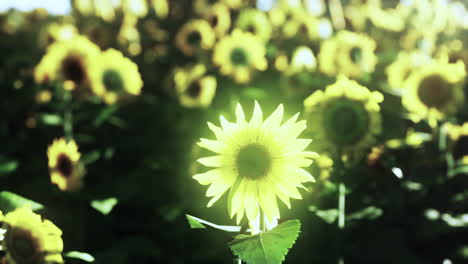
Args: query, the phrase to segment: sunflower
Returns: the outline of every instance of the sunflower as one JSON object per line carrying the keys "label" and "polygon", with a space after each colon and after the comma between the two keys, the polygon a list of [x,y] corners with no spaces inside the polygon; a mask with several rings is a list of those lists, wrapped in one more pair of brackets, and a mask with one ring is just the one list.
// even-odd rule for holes
{"label": "sunflower", "polygon": [[77,35],[78,35],[78,31],[76,27],[74,25],[70,24],[60,24],[55,22],[48,24],[44,29],[43,28],[39,34],[39,44],[41,47],[45,47],[51,44],[56,41],[62,41],[67,40]]}
{"label": "sunflower", "polygon": [[193,8],[196,14],[203,15],[206,11],[210,9],[215,5],[219,3],[221,3],[227,6],[228,8],[237,10],[238,9],[243,6],[243,1],[241,0],[194,0],[193,3]]}
{"label": "sunflower", "polygon": [[464,63],[465,67],[465,71],[467,71],[468,73],[468,53],[463,46],[463,42],[460,40],[456,39],[456,40],[449,41],[439,46],[435,56],[438,60],[445,61],[449,63],[455,63],[460,60]]}
{"label": "sunflower", "polygon": [[387,79],[389,84],[392,88],[403,88],[405,82],[410,75],[412,71],[430,62],[432,58],[425,53],[420,51],[416,51],[410,52],[401,51],[398,55],[397,59],[391,64],[386,68]]}
{"label": "sunflower", "polygon": [[244,31],[249,32],[253,34],[258,36],[259,38],[265,42],[268,42],[271,36],[272,28],[269,22],[267,15],[263,12],[257,9],[251,8],[247,8],[242,10],[237,19],[236,23],[236,27]]}
{"label": "sunflower", "polygon": [[154,11],[157,17],[163,19],[167,18],[167,17],[169,14],[169,0],[151,0],[151,3]]}
{"label": "sunflower", "polygon": [[381,119],[379,103],[383,102],[383,96],[378,92],[371,92],[365,87],[352,80],[350,80],[341,75],[334,84],[327,86],[325,92],[320,90],[315,92],[304,100],[304,104],[309,123],[311,123],[310,130],[316,138],[317,147],[333,156],[337,156],[345,161],[354,162],[363,156],[361,155],[376,142],[376,137],[381,133]]}
{"label": "sunflower", "polygon": [[188,22],[182,26],[177,34],[176,39],[176,44],[183,53],[188,56],[193,56],[197,51],[201,50],[207,50],[212,48],[215,42],[215,35],[210,25],[207,21],[201,19],[197,19]]}
{"label": "sunflower", "polygon": [[407,32],[400,40],[400,44],[404,49],[408,51],[419,50],[427,54],[431,54],[436,46],[437,36],[436,32],[429,28],[429,29],[423,31],[419,30],[413,29]]}
{"label": "sunflower", "polygon": [[64,88],[68,90],[72,90],[79,86],[87,85],[89,81],[89,72],[88,70],[91,60],[98,56],[100,52],[99,48],[85,37],[81,36],[76,36],[67,40],[56,42],[49,46],[46,53],[37,66],[35,70],[35,76],[36,82],[42,83],[43,82],[55,80],[63,81]]}
{"label": "sunflower", "polygon": [[3,223],[2,228],[6,229],[5,236],[2,243],[3,249],[6,253],[6,262],[10,264],[31,264],[54,263],[64,263],[61,255],[63,248],[63,242],[61,237],[62,231],[49,220],[42,220],[41,216],[32,212],[29,207],[22,207],[6,214],[3,218]]}
{"label": "sunflower", "polygon": [[260,107],[256,101],[251,121],[246,121],[243,109],[239,103],[236,108],[236,123],[231,123],[222,116],[220,117],[221,127],[208,123],[217,140],[202,139],[198,144],[202,147],[214,152],[219,155],[199,159],[198,162],[206,166],[215,168],[210,171],[193,176],[201,185],[210,185],[206,193],[206,197],[212,197],[208,204],[210,208],[229,188],[228,209],[231,218],[237,214],[237,223],[239,224],[245,213],[252,229],[258,230],[258,221],[261,211],[265,217],[264,221],[268,224],[274,224],[280,216],[276,196],[290,208],[289,198],[301,199],[301,195],[296,188],[304,188],[302,183],[315,181],[313,177],[301,167],[308,167],[312,162],[309,158],[316,157],[316,153],[303,150],[310,144],[311,140],[305,139],[297,139],[297,137],[306,127],[305,121],[296,122],[299,114],[294,115],[291,119],[282,124],[283,110],[282,104],[265,121]]}
{"label": "sunflower", "polygon": [[176,68],[174,76],[174,81],[176,90],[180,104],[186,107],[206,107],[210,105],[214,97],[217,83],[215,77],[205,75],[206,71],[206,67],[202,64],[199,64],[185,69],[183,68]]}
{"label": "sunflower", "polygon": [[147,0],[122,0],[122,8],[124,12],[124,13],[141,18],[146,16],[148,12]]}
{"label": "sunflower", "polygon": [[113,49],[108,49],[100,55],[92,66],[91,77],[91,87],[94,93],[102,98],[107,104],[111,104],[129,95],[140,95],[143,84],[137,65],[129,59],[123,56],[120,51]]}
{"label": "sunflower", "polygon": [[282,27],[282,34],[287,38],[304,37],[308,40],[313,40],[318,38],[319,34],[318,32],[319,28],[318,20],[313,16],[305,11],[301,8],[297,9],[292,9],[290,15],[290,19],[286,18]]}
{"label": "sunflower", "polygon": [[450,140],[449,146],[451,150],[454,159],[460,162],[464,165],[468,165],[468,154],[467,150],[468,144],[468,122],[461,125],[455,125],[448,123],[444,125]]}
{"label": "sunflower", "polygon": [[319,54],[319,62],[321,71],[329,75],[334,75],[343,74],[349,77],[357,78],[361,77],[364,73],[369,73],[373,71],[378,59],[374,53],[376,46],[375,41],[366,35],[343,30],[337,33],[334,37],[323,42]]}
{"label": "sunflower", "polygon": [[78,191],[83,185],[82,179],[85,172],[84,166],[80,162],[80,157],[81,155],[78,151],[78,147],[74,140],[67,142],[64,138],[60,138],[53,141],[52,145],[49,146],[47,151],[48,159],[48,164],[50,171],[51,182],[55,184],[63,191]]}
{"label": "sunflower", "polygon": [[367,9],[367,13],[370,20],[376,27],[384,29],[389,31],[400,32],[404,29],[405,25],[405,19],[409,14],[411,10],[408,6],[401,3],[397,3],[394,7],[389,8],[385,8],[384,4],[382,0],[370,0],[366,3]]}
{"label": "sunflower", "polygon": [[237,83],[245,83],[249,81],[254,70],[266,70],[267,66],[267,61],[265,57],[266,50],[260,39],[248,32],[243,32],[237,29],[233,33],[222,38],[215,47],[213,55],[213,62],[220,67],[221,74],[233,76]]}
{"label": "sunflower", "polygon": [[365,31],[366,25],[368,18],[367,5],[365,4],[365,0],[352,0],[348,5],[344,6],[344,13],[345,19],[351,26],[354,32],[355,31]]}
{"label": "sunflower", "polygon": [[435,121],[451,115],[455,113],[460,105],[464,102],[463,88],[460,84],[463,82],[466,75],[464,63],[461,60],[454,64],[450,64],[445,62],[441,62],[433,61],[434,62],[424,65],[413,72],[405,83],[405,87],[406,91],[402,99],[403,105],[410,111],[414,121],[417,121],[426,117],[430,125],[435,125]]}
{"label": "sunflower", "polygon": [[205,13],[205,18],[208,22],[212,28],[214,32],[217,37],[221,37],[224,36],[229,29],[231,25],[231,18],[229,10],[227,6],[221,3],[218,3],[214,5]]}

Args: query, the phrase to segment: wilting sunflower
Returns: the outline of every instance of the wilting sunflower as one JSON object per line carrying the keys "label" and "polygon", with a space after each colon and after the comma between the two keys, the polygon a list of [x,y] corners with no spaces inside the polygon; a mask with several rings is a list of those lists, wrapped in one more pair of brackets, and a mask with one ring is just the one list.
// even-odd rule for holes
{"label": "wilting sunflower", "polygon": [[267,67],[267,61],[265,57],[266,51],[264,45],[260,39],[254,35],[248,32],[243,32],[237,29],[233,33],[222,38],[215,47],[213,57],[213,62],[220,67],[220,72],[224,75],[231,75],[239,83],[247,83],[251,78],[253,71],[257,70],[264,71]]}
{"label": "wilting sunflower", "polygon": [[3,223],[2,228],[6,229],[4,239],[2,243],[3,249],[6,253],[6,259],[8,264],[31,264],[54,263],[63,263],[62,255],[63,243],[61,236],[63,232],[49,220],[42,220],[41,216],[32,212],[29,207],[22,207],[6,214],[3,218]]}
{"label": "wilting sunflower", "polygon": [[200,146],[216,153],[216,156],[202,158],[197,161],[206,166],[215,168],[210,171],[193,176],[201,185],[210,185],[206,193],[206,197],[212,197],[208,204],[210,208],[229,188],[228,209],[231,218],[237,214],[237,223],[239,224],[245,213],[252,228],[258,229],[257,221],[260,217],[260,211],[264,214],[266,223],[274,224],[280,216],[276,196],[290,208],[289,198],[301,199],[301,195],[296,188],[305,188],[301,183],[314,181],[313,177],[301,167],[308,167],[312,162],[309,158],[316,157],[316,153],[303,150],[310,144],[311,140],[297,138],[306,127],[305,121],[296,122],[298,113],[281,125],[284,108],[281,104],[265,121],[260,107],[256,101],[251,121],[246,121],[243,109],[239,103],[236,108],[236,123],[231,123],[222,116],[220,117],[221,127],[207,123],[216,136],[216,140],[201,139]]}
{"label": "wilting sunflower", "polygon": [[464,165],[468,165],[468,121],[462,125],[456,125],[448,123],[444,125],[444,129],[445,128],[450,139],[449,147],[455,160],[462,163]]}
{"label": "wilting sunflower", "polygon": [[198,64],[187,68],[176,68],[174,75],[174,82],[177,94],[180,104],[186,107],[206,107],[210,105],[214,97],[217,83],[215,77],[206,74],[206,67],[202,64]]}
{"label": "wilting sunflower", "polygon": [[68,90],[72,90],[79,86],[88,84],[89,80],[89,66],[92,59],[99,55],[100,49],[85,37],[81,36],[76,36],[67,40],[56,42],[49,46],[46,53],[35,70],[35,78],[38,83],[55,80],[63,81],[63,87]]}
{"label": "wilting sunflower", "polygon": [[376,45],[375,41],[366,35],[343,30],[337,33],[334,37],[323,42],[318,56],[319,60],[320,70],[329,75],[334,75],[343,74],[349,77],[357,78],[362,77],[363,74],[372,72],[377,62],[377,58],[374,52]]}
{"label": "wilting sunflower", "polygon": [[387,79],[389,84],[392,88],[403,88],[405,82],[410,75],[412,71],[430,62],[431,61],[431,57],[425,53],[418,51],[409,52],[401,51],[398,55],[397,59],[391,64],[386,68]]}
{"label": "wilting sunflower", "polygon": [[236,27],[244,31],[249,32],[253,34],[258,36],[259,38],[265,42],[268,42],[271,36],[272,30],[271,26],[269,22],[268,18],[265,13],[257,9],[251,8],[247,8],[242,10],[237,19],[236,23]]}
{"label": "wilting sunflower", "polygon": [[137,65],[129,59],[123,56],[120,51],[113,49],[108,49],[99,56],[93,64],[91,68],[91,87],[94,93],[102,98],[107,104],[111,104],[127,96],[140,94],[143,84]]}
{"label": "wilting sunflower", "polygon": [[224,36],[229,29],[231,25],[231,18],[229,10],[227,6],[221,3],[218,3],[214,5],[205,13],[205,18],[208,22],[212,28],[217,37],[221,37]]}
{"label": "wilting sunflower", "polygon": [[77,144],[72,140],[68,142],[63,138],[53,140],[53,143],[49,146],[47,151],[48,159],[48,164],[50,171],[51,182],[55,184],[63,191],[78,191],[83,185],[82,179],[85,172],[84,166],[81,164],[80,159],[81,154],[79,153]]}
{"label": "wilting sunflower", "polygon": [[356,82],[345,77],[340,76],[335,84],[327,86],[325,92],[320,90],[315,92],[304,100],[304,105],[308,120],[310,124],[309,130],[315,135],[318,148],[351,163],[360,159],[367,149],[373,145],[381,131],[381,119],[379,103],[383,102],[383,96],[378,92],[371,92],[365,87],[360,85]]}
{"label": "wilting sunflower", "polygon": [[463,88],[461,84],[466,76],[464,63],[461,60],[454,64],[450,64],[445,62],[441,62],[433,61],[434,62],[424,65],[413,72],[405,83],[405,87],[406,91],[402,99],[403,105],[411,112],[413,121],[417,121],[421,119],[426,118],[431,125],[435,125],[435,121],[454,114],[458,108],[464,101]]}
{"label": "wilting sunflower", "polygon": [[197,19],[188,22],[182,26],[177,34],[176,39],[176,44],[183,53],[188,56],[193,56],[197,51],[202,50],[207,50],[213,47],[215,40],[215,35],[210,25],[207,21],[201,19]]}

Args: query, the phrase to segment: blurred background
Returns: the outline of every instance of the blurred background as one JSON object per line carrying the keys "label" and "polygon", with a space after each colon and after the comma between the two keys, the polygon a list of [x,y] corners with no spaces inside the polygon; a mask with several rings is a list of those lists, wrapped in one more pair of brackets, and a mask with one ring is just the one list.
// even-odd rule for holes
{"label": "blurred background", "polygon": [[[235,234],[213,229],[190,229],[185,215],[189,214],[220,225],[236,225],[228,216],[226,197],[207,209],[206,188],[193,179],[192,175],[207,170],[195,161],[209,153],[196,145],[200,138],[215,139],[206,122],[218,125],[220,114],[233,122],[235,105],[240,102],[250,117],[256,99],[267,117],[279,104],[284,104],[286,119],[301,111],[300,119],[306,119],[310,127],[301,137],[316,139],[308,149],[322,155],[308,170],[317,180],[302,191],[303,200],[293,200],[291,209],[280,203],[281,221],[299,219],[302,224],[300,236],[283,263],[384,263],[439,264],[468,263],[468,123],[468,106],[465,100],[467,91],[465,66],[468,62],[468,2],[451,0],[247,0],[52,0],[0,0],[0,192],[0,210],[6,213],[13,208],[4,193],[13,193],[44,206],[36,211],[63,230],[64,253],[72,251],[87,252],[95,258],[95,263],[233,263],[233,256],[226,244]],[[354,120],[334,119],[324,114],[327,103],[310,106],[304,100],[318,91],[323,91],[344,75],[372,92],[379,92],[383,99],[373,112],[367,109]],[[54,140],[63,137],[75,141],[81,154],[81,185],[73,190],[59,187],[52,179],[48,163],[48,149]],[[100,87],[93,75],[110,66],[119,67],[120,85]],[[339,182],[346,186],[345,228],[338,227]],[[338,138],[354,133],[367,135],[352,142],[327,139],[329,131],[337,131]],[[102,52],[113,48],[121,54],[114,61],[92,53],[93,48]],[[66,57],[79,56],[78,69],[67,69]],[[348,100],[363,105],[367,102],[350,95]],[[65,258],[66,263],[84,263],[81,259]],[[88,77],[83,83],[76,79],[77,72]],[[355,130],[363,119],[364,130]],[[374,115],[378,123],[367,123]]]}

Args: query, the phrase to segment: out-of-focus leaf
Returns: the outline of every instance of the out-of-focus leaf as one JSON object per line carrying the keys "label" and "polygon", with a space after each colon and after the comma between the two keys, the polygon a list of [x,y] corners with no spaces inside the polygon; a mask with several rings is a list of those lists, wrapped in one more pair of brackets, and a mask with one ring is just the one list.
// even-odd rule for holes
{"label": "out-of-focus leaf", "polygon": [[73,258],[82,260],[86,262],[90,262],[90,263],[95,261],[94,257],[88,253],[75,251],[72,251],[67,253],[63,256],[70,258]]}
{"label": "out-of-focus leaf", "polygon": [[100,212],[104,215],[108,215],[112,210],[114,206],[118,203],[118,199],[114,197],[113,197],[102,200],[94,200],[91,202],[91,206],[95,209]]}
{"label": "out-of-focus leaf", "polygon": [[85,154],[81,160],[84,164],[90,164],[96,161],[100,158],[100,152],[97,150],[89,153]]}
{"label": "out-of-focus leaf", "polygon": [[97,116],[93,123],[94,126],[97,127],[99,126],[106,121],[118,110],[118,106],[116,105],[110,105],[102,110]]}
{"label": "out-of-focus leaf", "polygon": [[466,164],[465,166],[461,166],[457,167],[452,170],[451,169],[448,173],[448,175],[451,177],[455,176],[459,174],[468,174],[468,167]]}
{"label": "out-of-focus leaf", "polygon": [[63,120],[62,117],[56,114],[41,114],[38,119],[42,122],[47,125],[56,126],[61,125],[63,124]]}
{"label": "out-of-focus leaf", "polygon": [[6,191],[2,191],[1,193],[0,191],[0,210],[4,212],[5,213],[7,213],[16,209],[17,208],[27,205],[29,205],[32,210],[35,211],[44,208],[44,206],[38,203],[11,192]]}
{"label": "out-of-focus leaf", "polygon": [[260,99],[267,97],[265,96],[267,95],[265,90],[260,88],[253,87],[249,87],[243,90],[243,95],[251,98]]}
{"label": "out-of-focus leaf", "polygon": [[218,225],[199,218],[186,214],[186,217],[188,221],[191,228],[196,229],[203,229],[207,227],[205,226],[209,226],[219,230],[221,230],[229,232],[240,232],[241,228],[240,226],[234,226]]}
{"label": "out-of-focus leaf", "polygon": [[354,220],[367,219],[371,220],[375,219],[379,217],[383,214],[383,210],[374,206],[370,206],[358,211],[351,214],[346,217],[347,220]]}
{"label": "out-of-focus leaf", "polygon": [[18,161],[14,160],[0,160],[0,176],[10,173],[16,170],[18,166]]}
{"label": "out-of-focus leaf", "polygon": [[239,235],[232,241],[227,244],[235,255],[249,264],[279,264],[284,260],[286,255],[295,242],[300,232],[300,220],[290,220],[281,224],[269,231],[255,235]]}
{"label": "out-of-focus leaf", "polygon": [[321,210],[317,208],[314,206],[309,206],[309,211],[313,212],[320,218],[326,222],[326,223],[331,224],[337,220],[339,213],[337,209],[333,209]]}

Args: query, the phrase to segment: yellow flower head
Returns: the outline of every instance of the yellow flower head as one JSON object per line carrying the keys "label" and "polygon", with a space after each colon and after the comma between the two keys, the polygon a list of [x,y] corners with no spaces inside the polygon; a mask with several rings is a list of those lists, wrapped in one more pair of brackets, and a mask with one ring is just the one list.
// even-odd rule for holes
{"label": "yellow flower head", "polygon": [[361,77],[363,73],[372,73],[377,62],[377,58],[374,52],[376,45],[375,41],[366,35],[352,32],[344,30],[339,32],[332,38],[324,41],[321,47],[319,55],[319,63],[321,71],[329,75],[334,75],[343,74],[349,77],[356,78]]}
{"label": "yellow flower head", "polygon": [[82,188],[83,182],[82,182],[85,171],[84,167],[80,162],[80,154],[78,151],[78,147],[73,140],[68,142],[63,138],[53,140],[53,143],[49,146],[47,151],[48,159],[48,164],[50,171],[51,182],[55,184],[63,191],[76,191]]}
{"label": "yellow flower head", "polygon": [[440,60],[441,61],[451,63],[457,63],[460,59],[465,65],[465,71],[467,71],[468,73],[468,51],[465,49],[462,41],[458,39],[457,39],[445,43],[439,46],[437,51],[436,54],[436,58]]}
{"label": "yellow flower head", "polygon": [[195,12],[196,13],[200,15],[204,14],[204,13],[215,5],[219,4],[223,4],[227,6],[228,8],[233,9],[238,9],[242,7],[243,5],[243,1],[241,0],[194,0],[193,3],[193,8]]}
{"label": "yellow flower head", "polygon": [[460,162],[464,165],[468,165],[468,154],[467,150],[468,142],[468,122],[463,123],[465,124],[460,125],[456,125],[448,123],[444,124],[444,130],[445,128],[449,137],[449,148],[452,153],[454,159]]}
{"label": "yellow flower head", "polygon": [[210,105],[215,95],[217,82],[215,76],[206,75],[206,67],[202,64],[198,64],[187,68],[176,68],[174,75],[174,83],[180,104],[186,107],[206,107]]}
{"label": "yellow flower head", "polygon": [[419,50],[427,54],[431,54],[436,46],[437,37],[437,33],[432,30],[433,29],[428,29],[424,28],[424,30],[420,29],[414,29],[407,32],[400,40],[400,44],[404,49],[408,51]]}
{"label": "yellow flower head", "polygon": [[272,32],[272,28],[269,22],[268,18],[265,13],[257,9],[252,8],[248,8],[242,10],[237,19],[236,23],[236,27],[244,31],[249,32],[253,34],[258,36],[262,41],[267,42],[269,41]]}
{"label": "yellow flower head", "polygon": [[123,56],[120,51],[113,49],[108,49],[100,55],[92,65],[91,78],[91,87],[94,93],[102,98],[106,103],[111,104],[128,95],[140,95],[143,84],[137,65],[129,59]]}
{"label": "yellow flower head", "polygon": [[208,208],[214,203],[229,189],[228,210],[231,217],[237,214],[237,224],[241,221],[245,213],[252,228],[256,228],[256,221],[262,211],[268,223],[274,223],[280,216],[276,196],[290,208],[289,198],[301,199],[301,195],[296,188],[304,188],[303,182],[313,182],[314,178],[302,167],[307,167],[313,162],[309,159],[318,155],[314,152],[304,151],[311,141],[307,139],[296,139],[306,127],[305,121],[296,122],[298,113],[281,125],[284,110],[281,104],[265,121],[260,107],[256,101],[252,117],[248,122],[239,103],[236,108],[236,123],[231,123],[222,116],[220,117],[221,127],[207,123],[216,136],[216,140],[201,139],[200,146],[216,153],[216,156],[201,158],[198,162],[213,169],[207,172],[193,176],[201,185],[210,185],[205,195],[212,197],[208,204]]}
{"label": "yellow flower head", "polygon": [[71,90],[78,86],[87,85],[89,81],[89,66],[91,62],[100,52],[99,48],[85,37],[81,36],[76,36],[67,40],[56,42],[49,46],[46,53],[35,70],[35,78],[38,83],[55,80],[63,81],[64,87],[66,89]]}
{"label": "yellow flower head", "polygon": [[319,35],[319,25],[318,21],[315,17],[310,14],[306,12],[301,8],[295,8],[291,10],[286,12],[286,17],[283,25],[282,26],[282,34],[287,38],[300,37],[304,37],[308,40],[318,39]]}
{"label": "yellow flower head", "polygon": [[405,25],[405,18],[410,14],[411,9],[404,5],[396,1],[397,3],[395,7],[391,8],[385,8],[383,5],[382,0],[369,0],[366,5],[367,7],[367,13],[370,20],[375,26],[383,29],[396,32],[400,32],[404,29]]}
{"label": "yellow flower head", "polygon": [[261,40],[254,35],[248,32],[243,32],[237,29],[233,33],[222,38],[215,47],[213,57],[213,62],[220,67],[221,74],[226,75],[230,75],[239,83],[245,83],[250,80],[254,70],[258,70],[262,71],[267,69],[267,61],[265,57],[266,50]]}
{"label": "yellow flower head", "polygon": [[51,44],[56,41],[62,41],[70,39],[77,35],[78,35],[78,31],[76,27],[74,25],[70,24],[61,24],[54,22],[48,25],[40,32],[39,37],[39,42],[41,46],[47,46]]}
{"label": "yellow flower head", "polygon": [[454,114],[460,105],[464,102],[463,89],[460,84],[464,81],[466,75],[464,63],[461,60],[454,64],[432,61],[434,62],[424,65],[413,72],[405,83],[405,92],[402,99],[403,105],[412,113],[415,120],[427,118],[430,124],[434,124],[434,120],[439,120],[446,116]]}
{"label": "yellow flower head", "polygon": [[231,18],[229,10],[227,6],[223,4],[219,3],[218,3],[214,5],[205,13],[205,18],[208,22],[212,28],[214,32],[217,37],[221,37],[224,36],[229,29],[231,25]]}
{"label": "yellow flower head", "polygon": [[210,25],[207,21],[201,19],[197,19],[188,22],[182,26],[178,33],[176,37],[176,44],[183,53],[188,56],[193,56],[197,51],[202,50],[207,50],[212,48],[215,42],[215,35]]}
{"label": "yellow flower head", "polygon": [[315,92],[304,100],[304,104],[310,126],[310,130],[316,138],[317,145],[321,150],[329,152],[333,156],[339,156],[344,160],[351,162],[357,161],[376,141],[376,136],[380,134],[381,130],[381,121],[380,108],[379,104],[383,101],[383,96],[378,92],[371,92],[365,87],[360,85],[356,82],[345,77],[341,76],[336,83],[328,86],[324,92],[320,90]]}
{"label": "yellow flower head", "polygon": [[409,52],[401,51],[398,55],[397,59],[391,64],[386,68],[387,78],[389,85],[393,88],[403,88],[405,82],[410,75],[413,70],[418,68],[428,63],[433,59],[425,53],[418,51]]}
{"label": "yellow flower head", "polygon": [[42,220],[40,215],[36,214],[28,207],[22,207],[10,212],[3,217],[3,226],[6,230],[5,237],[2,243],[3,248],[6,252],[6,259],[8,264],[31,264],[54,263],[64,263],[61,255],[63,248],[63,242],[61,237],[62,231],[49,220]]}

